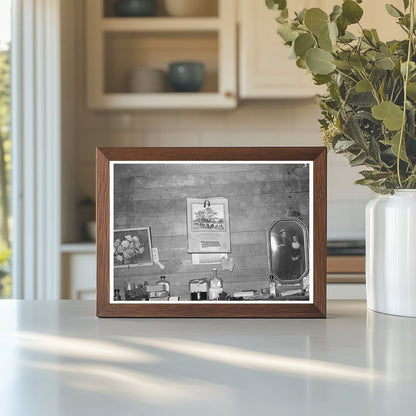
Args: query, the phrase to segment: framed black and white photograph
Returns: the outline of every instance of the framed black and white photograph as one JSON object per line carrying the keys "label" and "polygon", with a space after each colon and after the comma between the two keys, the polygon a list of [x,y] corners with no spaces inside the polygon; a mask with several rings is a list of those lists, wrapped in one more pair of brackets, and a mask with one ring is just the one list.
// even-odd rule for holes
{"label": "framed black and white photograph", "polygon": [[232,317],[285,317],[290,316],[325,317],[326,211],[323,204],[326,198],[326,154],[323,148],[117,148],[97,149],[97,200],[98,204],[97,231],[97,316]]}

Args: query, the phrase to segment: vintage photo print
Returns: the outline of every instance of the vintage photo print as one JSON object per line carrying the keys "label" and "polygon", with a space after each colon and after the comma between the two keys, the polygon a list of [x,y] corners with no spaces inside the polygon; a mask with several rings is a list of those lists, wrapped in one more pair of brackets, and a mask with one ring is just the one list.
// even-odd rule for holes
{"label": "vintage photo print", "polygon": [[191,304],[206,303],[313,303],[313,219],[313,162],[304,161],[110,161],[110,304],[134,303],[147,304],[154,302],[170,303],[175,302]]}

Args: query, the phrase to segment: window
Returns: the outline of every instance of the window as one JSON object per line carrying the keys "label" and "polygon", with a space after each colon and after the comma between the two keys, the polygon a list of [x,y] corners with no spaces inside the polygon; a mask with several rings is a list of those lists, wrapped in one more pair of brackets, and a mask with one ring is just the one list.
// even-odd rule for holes
{"label": "window", "polygon": [[11,34],[11,0],[0,0],[0,298],[6,298],[11,297],[12,287],[10,264],[11,245],[10,232],[11,219],[10,212],[10,180],[11,158],[10,117],[10,56]]}

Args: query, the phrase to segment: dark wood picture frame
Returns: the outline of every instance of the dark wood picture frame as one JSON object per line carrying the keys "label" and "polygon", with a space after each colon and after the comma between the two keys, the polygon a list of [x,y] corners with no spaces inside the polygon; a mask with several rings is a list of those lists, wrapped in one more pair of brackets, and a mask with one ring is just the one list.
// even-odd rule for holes
{"label": "dark wood picture frame", "polygon": [[[327,220],[327,150],[323,147],[270,147],[208,148],[144,148],[97,148],[96,155],[97,246],[97,298],[96,311],[98,317],[133,317],[200,318],[326,318],[326,242]],[[184,161],[216,161],[220,162],[233,161],[249,162],[258,161],[307,161],[313,163],[313,231],[311,242],[313,246],[313,262],[310,266],[313,270],[313,303],[280,303],[274,302],[252,303],[216,302],[212,304],[195,302],[165,303],[151,302],[116,304],[110,302],[110,161]]]}

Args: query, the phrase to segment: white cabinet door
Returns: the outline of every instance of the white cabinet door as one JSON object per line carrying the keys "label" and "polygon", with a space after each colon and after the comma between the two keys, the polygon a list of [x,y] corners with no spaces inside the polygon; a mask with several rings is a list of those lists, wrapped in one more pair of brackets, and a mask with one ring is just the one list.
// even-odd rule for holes
{"label": "white cabinet door", "polygon": [[96,288],[96,255],[93,253],[64,253],[62,256],[62,298],[76,300],[95,300]]}
{"label": "white cabinet door", "polygon": [[[289,59],[292,50],[285,45],[277,33],[277,24],[275,18],[278,13],[267,9],[264,1],[252,0],[239,0],[240,39],[239,52],[239,86],[241,98],[302,98],[314,96],[325,91],[324,87],[318,87],[314,85],[310,75],[304,70],[298,68],[293,59]],[[361,24],[367,28],[376,28],[379,33],[381,40],[386,41],[395,38],[403,38],[404,33],[395,22],[395,19],[387,14],[384,3],[379,0],[366,0],[361,5],[365,11]],[[289,3],[290,11],[299,11],[304,8],[319,7],[329,13],[332,9],[334,4],[342,4],[341,0],[337,1],[329,0],[300,0]],[[401,0],[393,0],[388,2],[394,4],[400,9],[404,8]],[[358,25],[348,27],[350,31],[356,33],[360,31]]]}
{"label": "white cabinet door", "polygon": [[[322,89],[313,84],[312,77],[303,70],[297,67],[295,61],[289,58],[291,51],[283,42],[277,33],[276,12],[268,10],[264,1],[252,0],[239,0],[240,34],[239,57],[239,85],[241,98],[302,98],[316,96]],[[324,7],[326,1],[313,0],[298,0],[295,7],[297,11],[307,7],[321,7],[330,11],[331,7]]]}

